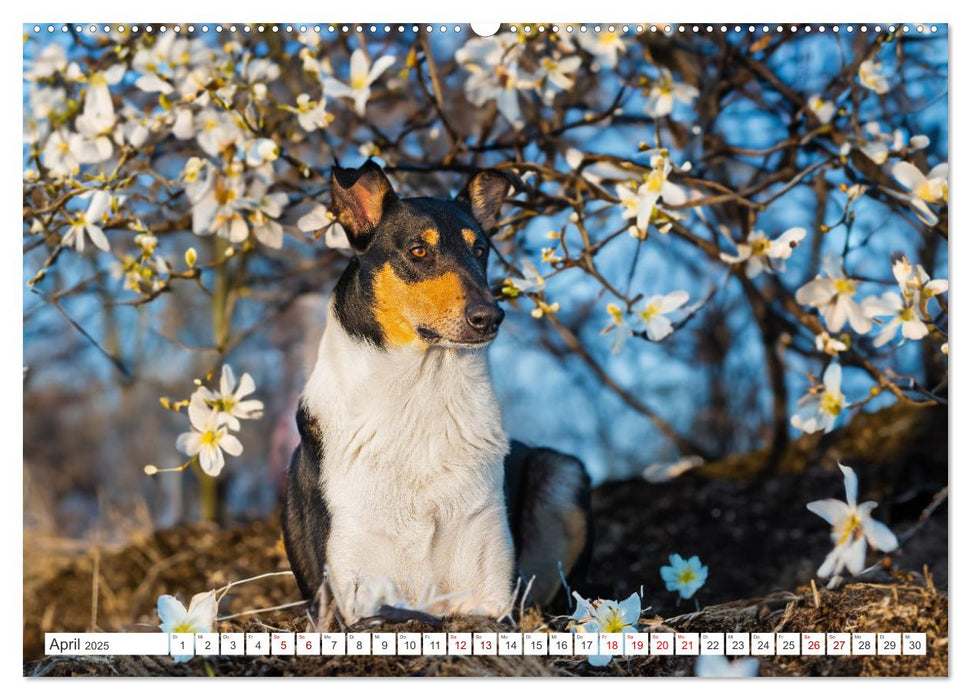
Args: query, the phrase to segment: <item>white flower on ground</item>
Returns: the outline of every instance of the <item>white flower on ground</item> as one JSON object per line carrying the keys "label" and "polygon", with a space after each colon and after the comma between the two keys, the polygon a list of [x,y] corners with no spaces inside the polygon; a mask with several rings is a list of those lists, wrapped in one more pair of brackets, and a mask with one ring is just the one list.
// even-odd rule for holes
{"label": "white flower on ground", "polygon": [[[157,614],[161,621],[159,628],[165,633],[190,633],[195,634],[212,632],[216,626],[217,609],[218,605],[214,590],[194,595],[190,602],[188,611],[178,599],[170,595],[163,595],[158,598],[157,605]],[[179,664],[192,658],[191,654],[174,656],[174,661]]]}
{"label": "white flower on ground", "polygon": [[889,84],[887,78],[881,74],[882,67],[882,63],[871,59],[863,61],[859,66],[858,75],[860,81],[864,86],[880,95],[887,93],[889,89]]}
{"label": "white flower on ground", "polygon": [[754,677],[758,675],[759,660],[752,657],[741,658],[730,662],[726,656],[708,655],[699,655],[695,663],[694,673],[696,677]]}
{"label": "white flower on ground", "polygon": [[107,191],[100,190],[79,195],[80,199],[91,198],[87,210],[77,212],[73,215],[70,226],[61,243],[66,246],[73,245],[78,252],[83,252],[85,244],[85,236],[89,237],[94,245],[102,251],[109,251],[109,243],[102,227],[106,220],[111,206],[112,197]]}
{"label": "white flower on ground", "polygon": [[675,81],[667,68],[661,68],[659,77],[650,89],[645,106],[646,113],[655,119],[670,115],[673,110],[675,100],[690,105],[698,96],[698,90],[693,86]]}
{"label": "white flower on ground", "polygon": [[852,575],[859,575],[864,569],[867,543],[877,551],[890,552],[898,548],[898,540],[892,531],[885,525],[873,519],[870,514],[878,503],[870,501],[857,505],[858,479],[853,469],[840,464],[839,468],[843,473],[846,496],[846,503],[833,498],[811,502],[806,506],[810,511],[819,516],[832,526],[831,537],[834,547],[818,570],[817,575],[822,578],[838,575],[845,567]]}
{"label": "white flower on ground", "polygon": [[350,61],[350,85],[346,84],[330,76],[324,76],[324,82],[325,94],[335,97],[348,97],[353,100],[356,113],[363,118],[365,114],[366,105],[371,93],[371,86],[394,62],[393,56],[384,56],[378,59],[371,65],[369,57],[363,49],[359,48],[352,53]]}
{"label": "white flower on ground", "polygon": [[948,163],[942,163],[936,166],[926,175],[910,162],[900,161],[894,165],[892,171],[895,178],[905,187],[909,190],[909,203],[917,215],[925,224],[933,226],[938,222],[938,216],[929,208],[928,203],[933,204],[947,203],[948,199]]}
{"label": "white flower on ground", "polygon": [[589,53],[595,58],[591,68],[598,72],[602,66],[613,70],[617,65],[619,53],[626,51],[626,47],[619,33],[604,30],[600,32],[589,31],[585,32],[575,32],[574,37],[577,45]]}
{"label": "white flower on ground", "polygon": [[815,337],[815,345],[817,350],[832,356],[836,356],[840,352],[846,351],[848,348],[847,344],[841,340],[833,337],[824,330]]}
{"label": "white flower on ground", "polygon": [[807,103],[809,108],[821,124],[829,124],[836,112],[835,104],[831,101],[824,100],[818,93],[810,97]]}
{"label": "white flower on ground", "polygon": [[827,329],[831,333],[839,332],[848,320],[853,330],[861,334],[867,333],[872,326],[872,321],[867,316],[861,306],[853,298],[857,288],[857,283],[845,275],[839,257],[829,254],[824,257],[822,265],[826,276],[819,275],[814,279],[798,289],[795,296],[798,304],[816,307],[825,320]]}
{"label": "white flower on ground", "polygon": [[[676,205],[684,204],[688,199],[682,188],[668,181],[668,177],[673,167],[669,159],[665,155],[657,154],[651,158],[652,170],[636,190],[626,185],[618,185],[615,191],[623,209],[622,216],[636,221],[630,232],[631,236],[642,239],[646,236],[649,223],[655,220],[660,209],[659,202]],[[667,226],[659,226],[659,230],[666,231]]]}
{"label": "white flower on ground", "polygon": [[[641,611],[641,601],[636,592],[621,602],[600,599],[590,602],[574,590],[573,595],[577,603],[575,610],[571,617],[571,628],[574,633],[598,634],[603,633],[636,633]],[[587,661],[594,666],[605,666],[611,661],[612,655],[591,655]]]}
{"label": "white flower on ground", "polygon": [[248,420],[261,418],[263,411],[263,403],[257,399],[243,399],[255,391],[255,383],[249,373],[244,373],[237,384],[233,371],[229,365],[223,365],[218,393],[205,387],[200,387],[193,393],[188,410],[191,423],[204,424],[209,418],[209,413],[216,411],[218,425],[225,425],[234,430],[240,430],[239,419]]}
{"label": "white flower on ground", "polygon": [[227,428],[222,423],[221,412],[211,409],[207,412],[199,410],[190,413],[191,431],[182,434],[178,437],[176,445],[179,450],[190,457],[198,456],[200,466],[205,473],[213,477],[218,476],[225,463],[223,451],[235,457],[242,453],[243,447],[239,440],[228,432]]}
{"label": "white flower on ground", "polygon": [[797,429],[810,434],[822,430],[827,433],[833,429],[837,418],[845,407],[845,398],[841,390],[842,369],[838,362],[832,362],[824,372],[822,387],[816,387],[798,400],[796,413],[792,417],[790,423]]}
{"label": "white flower on ground", "polygon": [[774,240],[770,240],[761,230],[752,230],[749,234],[745,243],[737,244],[737,255],[719,254],[722,260],[729,263],[735,263],[746,262],[746,273],[749,278],[754,278],[762,272],[785,271],[785,262],[791,255],[793,250],[805,236],[806,232],[804,228],[798,227],[789,229]]}
{"label": "white flower on ground", "polygon": [[644,331],[650,341],[659,342],[672,333],[673,325],[666,315],[682,307],[690,299],[687,291],[679,290],[663,295],[656,295],[649,298],[640,310],[635,310],[632,327],[635,332]]}
{"label": "white flower on ground", "polygon": [[662,566],[660,570],[660,574],[666,585],[667,591],[677,591],[681,599],[689,599],[706,583],[709,568],[701,563],[700,558],[696,555],[687,560],[678,554],[671,554],[669,558],[670,565]]}
{"label": "white flower on ground", "polygon": [[472,39],[456,52],[455,59],[469,74],[464,86],[465,95],[473,105],[481,107],[491,100],[495,100],[497,109],[509,123],[518,128],[524,124],[519,104],[519,90],[535,88],[537,81],[534,76],[520,74],[518,61],[523,45],[514,34],[500,33],[490,37]]}

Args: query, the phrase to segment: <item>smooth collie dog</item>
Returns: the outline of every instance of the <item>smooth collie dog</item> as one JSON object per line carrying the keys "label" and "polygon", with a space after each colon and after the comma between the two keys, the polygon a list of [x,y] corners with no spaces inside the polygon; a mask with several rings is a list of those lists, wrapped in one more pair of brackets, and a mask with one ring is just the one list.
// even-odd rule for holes
{"label": "smooth collie dog", "polygon": [[508,441],[490,376],[485,348],[495,339],[504,315],[487,284],[488,236],[496,231],[498,213],[510,188],[510,179],[495,170],[477,172],[457,199],[399,198],[380,167],[370,160],[358,169],[333,168],[331,179],[332,210],[345,230],[355,255],[336,285],[314,368],[300,400],[297,419],[301,440],[289,467],[282,522],[286,550],[302,594],[313,601],[324,579],[346,623],[375,614],[382,603],[439,614],[471,613],[498,616],[509,610],[517,576],[529,583],[531,601],[544,606],[554,599],[565,577],[581,574],[589,557],[591,537],[588,476],[579,460],[555,451]]}

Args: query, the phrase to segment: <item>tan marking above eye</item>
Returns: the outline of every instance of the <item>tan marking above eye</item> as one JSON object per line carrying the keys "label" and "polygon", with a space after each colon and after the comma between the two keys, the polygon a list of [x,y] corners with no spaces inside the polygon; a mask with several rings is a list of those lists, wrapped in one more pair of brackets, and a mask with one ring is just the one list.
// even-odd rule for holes
{"label": "tan marking above eye", "polygon": [[478,238],[477,234],[473,231],[469,229],[462,229],[462,235],[467,244],[470,246],[474,245]]}
{"label": "tan marking above eye", "polygon": [[439,232],[435,229],[430,228],[423,231],[420,235],[421,239],[431,246],[437,246],[439,239]]}
{"label": "tan marking above eye", "polygon": [[373,285],[375,304],[375,318],[383,331],[387,342],[393,345],[408,345],[416,343],[419,339],[414,327],[422,325],[438,331],[450,319],[463,313],[466,305],[465,295],[459,276],[452,271],[434,278],[413,283],[406,282],[395,273],[390,263],[386,263],[375,275]]}

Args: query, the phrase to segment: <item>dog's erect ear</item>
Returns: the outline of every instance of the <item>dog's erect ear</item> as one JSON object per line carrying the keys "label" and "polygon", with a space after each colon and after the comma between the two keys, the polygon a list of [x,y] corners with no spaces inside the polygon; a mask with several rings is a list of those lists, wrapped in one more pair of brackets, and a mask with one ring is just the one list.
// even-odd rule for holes
{"label": "dog's erect ear", "polygon": [[391,184],[380,167],[369,159],[361,168],[344,168],[334,165],[331,175],[331,192],[332,202],[331,209],[348,234],[348,239],[354,249],[362,252],[370,242],[374,230],[389,205],[396,197]]}
{"label": "dog's erect ear", "polygon": [[497,170],[491,169],[481,171],[475,174],[457,198],[460,201],[468,204],[472,214],[487,234],[493,233],[497,227],[500,209],[510,189],[517,185],[518,178],[509,174]]}

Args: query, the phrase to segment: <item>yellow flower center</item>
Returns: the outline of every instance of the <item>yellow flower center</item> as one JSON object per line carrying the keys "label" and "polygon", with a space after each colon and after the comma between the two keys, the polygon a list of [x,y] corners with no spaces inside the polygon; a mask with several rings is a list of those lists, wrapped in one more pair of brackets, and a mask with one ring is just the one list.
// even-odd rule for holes
{"label": "yellow flower center", "polygon": [[201,435],[200,442],[205,445],[218,447],[220,440],[220,435],[218,431],[208,430]]}
{"label": "yellow flower center", "polygon": [[660,308],[655,304],[649,304],[644,310],[640,312],[641,317],[646,321],[650,321],[655,317],[660,314]]}
{"label": "yellow flower center", "polygon": [[834,287],[837,294],[853,294],[856,289],[856,284],[852,280],[844,279],[834,280]]}
{"label": "yellow flower center", "polygon": [[172,629],[172,633],[191,633],[195,632],[194,628],[189,624],[186,621],[181,622]]}
{"label": "yellow flower center", "polygon": [[225,205],[235,200],[236,196],[235,191],[229,188],[221,187],[217,187],[215,193],[217,201],[220,205]]}
{"label": "yellow flower center", "polygon": [[661,190],[665,181],[665,176],[663,170],[660,168],[655,168],[647,178],[646,183],[649,190],[653,193],[659,193]]}
{"label": "yellow flower center", "polygon": [[845,544],[850,538],[861,526],[861,520],[854,509],[848,517],[841,521],[837,522],[834,526],[833,532],[837,537],[837,545]]}
{"label": "yellow flower center", "polygon": [[913,307],[905,307],[898,315],[901,321],[908,322],[914,320],[916,316],[915,312]]}
{"label": "yellow flower center", "polygon": [[353,90],[360,90],[367,87],[368,83],[366,74],[361,76],[356,76],[351,79],[351,86]]}
{"label": "yellow flower center", "polygon": [[608,46],[614,43],[617,39],[617,34],[612,32],[601,32],[599,39],[601,45]]}
{"label": "yellow flower center", "polygon": [[823,393],[820,403],[820,407],[821,411],[828,413],[834,416],[838,416],[842,410],[844,401],[842,394],[836,394],[827,391]]}
{"label": "yellow flower center", "polygon": [[689,568],[684,568],[678,575],[678,580],[677,578],[679,584],[687,584],[692,582],[697,579],[697,575],[693,570]]}
{"label": "yellow flower center", "polygon": [[607,311],[613,320],[616,325],[621,325],[623,321],[622,311],[620,307],[612,302],[607,305]]}
{"label": "yellow flower center", "polygon": [[933,203],[939,201],[941,194],[929,181],[924,180],[914,191],[915,195],[925,201]]}
{"label": "yellow flower center", "polygon": [[607,612],[602,622],[602,631],[606,633],[618,633],[622,632],[625,626],[624,622],[620,614],[619,610],[611,607]]}
{"label": "yellow flower center", "polygon": [[767,254],[770,247],[770,243],[768,239],[763,237],[759,237],[752,244],[752,254],[756,256],[763,256]]}

